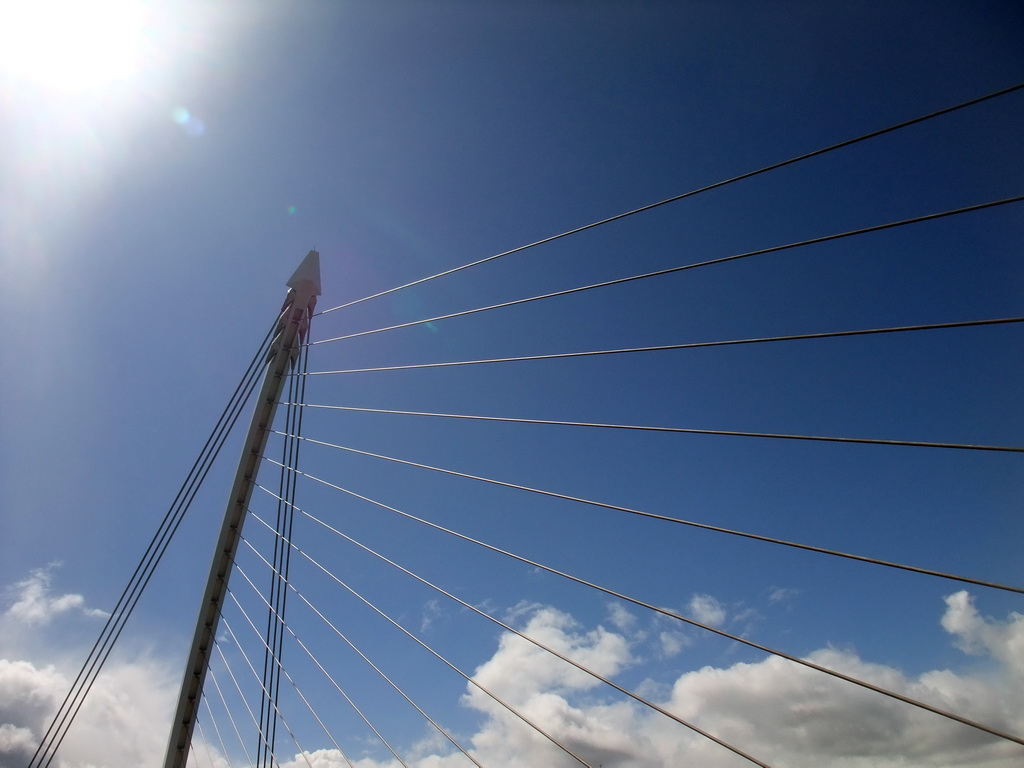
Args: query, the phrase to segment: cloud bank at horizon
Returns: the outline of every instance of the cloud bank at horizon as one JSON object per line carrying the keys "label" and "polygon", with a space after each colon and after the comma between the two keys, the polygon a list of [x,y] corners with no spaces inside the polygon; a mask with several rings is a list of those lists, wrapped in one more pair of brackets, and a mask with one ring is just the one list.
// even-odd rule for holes
{"label": "cloud bank at horizon", "polygon": [[[689,671],[668,682],[647,681],[642,688],[652,701],[769,764],[805,768],[827,765],[846,768],[934,768],[938,766],[1009,768],[1020,764],[1024,749],[775,657]],[[513,634],[504,634],[492,656],[476,668],[474,678],[593,765],[615,768],[666,768],[688,764],[724,768],[751,764],[660,714],[614,694],[600,682]],[[913,677],[895,668],[861,659],[855,651],[822,647],[807,656],[812,661],[1016,734],[1024,732],[1024,615],[1013,612],[1004,621],[981,616],[967,591],[947,595],[940,624],[956,648],[984,663],[969,674],[935,669]],[[101,675],[55,764],[60,768],[124,768],[158,763],[164,750],[178,677],[163,661],[143,656],[113,664]],[[686,635],[667,643],[665,629],[654,624],[642,630],[638,619],[620,606],[610,606],[607,625],[584,628],[569,613],[544,605],[519,605],[513,612],[525,633],[610,679],[630,668],[642,670],[645,653],[663,658],[686,653]],[[0,660],[0,768],[23,768],[69,686],[73,670],[62,664],[41,664],[22,648],[20,655],[4,648]],[[483,766],[498,768],[526,765],[567,766],[578,763],[476,688],[469,685],[460,702],[479,717],[478,728],[460,741]],[[52,595],[52,567],[38,570],[14,586],[0,622],[0,639],[44,633],[72,614],[88,617],[102,616],[76,594]],[[397,768],[399,763],[350,754],[348,762],[336,749],[278,751],[282,768]],[[403,757],[412,768],[452,768],[469,764],[465,757],[434,737],[408,747]],[[222,768],[230,764],[216,747],[202,743],[189,765]],[[694,595],[690,603],[708,618],[724,621],[728,610],[711,595]]]}

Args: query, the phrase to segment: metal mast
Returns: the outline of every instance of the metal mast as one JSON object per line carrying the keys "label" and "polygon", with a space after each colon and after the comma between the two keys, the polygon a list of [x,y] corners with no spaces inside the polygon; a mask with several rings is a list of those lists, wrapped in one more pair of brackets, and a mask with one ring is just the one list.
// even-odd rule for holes
{"label": "metal mast", "polygon": [[184,768],[190,747],[196,712],[209,662],[209,655],[219,621],[227,583],[245,514],[253,491],[253,483],[261,461],[286,375],[293,365],[308,328],[317,297],[321,293],[319,253],[311,249],[287,283],[289,290],[282,310],[277,332],[268,352],[266,373],[256,403],[227,505],[200,611],[169,739],[164,768]]}

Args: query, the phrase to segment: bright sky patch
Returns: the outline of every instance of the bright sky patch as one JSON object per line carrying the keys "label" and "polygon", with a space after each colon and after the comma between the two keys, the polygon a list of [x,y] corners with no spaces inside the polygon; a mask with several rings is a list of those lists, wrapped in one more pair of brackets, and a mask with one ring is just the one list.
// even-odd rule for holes
{"label": "bright sky patch", "polygon": [[37,84],[67,91],[80,91],[99,88],[134,77],[142,66],[146,45],[143,8],[139,3],[128,0],[97,0],[87,3],[70,0],[35,0],[31,2],[4,0],[0,5],[0,71]]}

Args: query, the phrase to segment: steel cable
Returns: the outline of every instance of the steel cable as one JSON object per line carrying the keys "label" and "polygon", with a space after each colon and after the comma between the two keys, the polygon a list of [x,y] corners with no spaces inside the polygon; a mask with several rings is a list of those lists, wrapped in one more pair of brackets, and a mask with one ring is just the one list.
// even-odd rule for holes
{"label": "steel cable", "polygon": [[[230,666],[218,640],[214,638],[213,644],[219,656],[235,687],[237,692],[255,727],[259,736],[263,739],[263,733],[261,727],[244,695],[241,687]],[[212,677],[226,711],[230,716],[230,710],[213,673],[212,668],[208,668],[208,672]],[[239,732],[239,739],[250,766],[254,765],[244,745],[244,741]],[[275,754],[271,750],[271,758],[274,765],[279,765]]]}
{"label": "steel cable", "polygon": [[[361,595],[315,560],[293,542],[292,549],[321,570],[382,617],[476,688],[481,691],[512,714],[586,768],[595,768],[538,725],[464,671]],[[300,593],[292,587],[293,591],[340,637],[348,642],[343,633]],[[250,510],[250,515],[265,526],[269,527],[268,523]],[[273,496],[273,492],[257,484],[260,489]]]}
{"label": "steel cable", "polygon": [[[280,618],[286,629],[296,641],[310,657],[319,669],[324,672],[346,700],[353,708],[363,721],[377,736],[384,745],[401,764],[407,768],[409,767],[365,715],[354,703],[326,671],[319,661],[302,642],[287,623],[286,624],[281,616]],[[262,596],[251,580],[245,573],[243,569],[238,565],[237,560],[233,560],[233,566],[242,576],[246,582],[250,584],[259,597],[263,600]],[[244,542],[257,556],[273,570],[273,566],[259,552],[244,536],[239,536],[240,540]],[[351,768],[355,768],[344,751],[329,732],[328,736]],[[290,583],[280,574],[278,575],[286,585],[290,587]],[[314,716],[326,730],[317,714],[313,712]],[[275,536],[281,536],[281,533],[275,531]],[[232,594],[232,598],[237,604],[237,600]],[[268,603],[268,609],[273,610]],[[228,589],[229,594],[232,590]]]}
{"label": "steel cable", "polygon": [[115,605],[67,694],[50,723],[28,764],[28,768],[48,768],[98,676],[153,574],[203,482],[256,383],[261,359],[268,349],[283,311],[264,338],[202,448]]}
{"label": "steel cable", "polygon": [[432,412],[302,403],[299,407],[352,412],[418,416],[503,423],[532,424],[652,432],[746,437],[877,445],[971,450],[982,451],[1024,453],[1024,447],[883,439],[811,435],[689,428],[645,425],[638,425],[508,417]]}
{"label": "steel cable", "polygon": [[[225,743],[209,702],[204,695],[204,700],[210,720],[221,748],[224,759],[228,764],[228,768],[234,768]],[[203,740],[209,752],[209,743],[199,718],[197,718],[196,723],[200,731],[200,736]],[[210,759],[210,764],[211,768],[215,768],[215,763],[211,754]]]}
{"label": "steel cable", "polygon": [[[1011,734],[876,685],[709,625],[625,595],[501,549],[435,524],[350,490],[304,474],[304,476],[374,505],[522,562],[613,596],[618,597],[661,614],[761,651],[943,717],[997,737],[1024,746],[1024,737]],[[408,575],[497,623],[501,622],[419,576],[300,508],[296,511]],[[693,726],[611,682],[591,672],[597,678],[689,727]],[[730,749],[734,749],[711,735],[707,737]],[[538,642],[520,634],[524,638],[542,647]],[[759,762],[753,758],[746,756],[750,761]]]}
{"label": "steel cable", "polygon": [[[226,618],[222,614],[221,621],[256,680],[262,688],[262,680],[249,658]],[[301,746],[292,730],[274,702],[273,706],[277,712],[277,716],[309,768],[314,768],[306,752]],[[239,606],[242,614],[251,625],[252,623],[245,611]],[[276,754],[271,748],[271,756],[276,764]],[[264,687],[263,694],[269,697],[269,693]],[[266,744],[266,736],[260,732]],[[255,630],[258,635],[260,632]]]}
{"label": "steel cable", "polygon": [[[208,762],[209,768],[215,768],[216,764],[208,741],[201,723],[198,718],[196,724],[199,730],[199,734]],[[196,754],[198,751],[196,748],[194,738],[190,744],[192,754]],[[215,721],[212,721],[216,732],[219,738],[219,730],[216,725]],[[233,768],[233,767],[225,755],[225,760],[228,764],[228,768]],[[223,741],[221,741],[223,748]]]}
{"label": "steel cable", "polygon": [[[287,595],[281,584],[277,575],[279,568],[287,575],[289,569],[290,553],[280,538],[274,538],[273,560],[277,568],[273,569],[269,591],[270,598],[266,624],[266,651],[264,655],[263,680],[272,700],[277,701],[280,684],[280,668],[272,663],[271,658],[280,659],[283,652],[283,634],[280,621],[275,620],[275,616],[284,614]],[[301,434],[301,411],[295,401],[302,402],[304,387],[299,385],[306,379],[297,377],[288,377],[289,403],[286,409],[285,422],[290,432]],[[276,743],[276,715],[269,701],[261,700],[260,709],[261,722],[266,730],[271,747]],[[289,466],[297,466],[299,441],[293,438],[285,438],[282,448],[282,462]],[[293,518],[290,508],[282,502],[278,502],[276,526],[290,537]],[[279,492],[283,498],[293,501],[295,488],[294,475],[281,469],[279,480]],[[260,749],[257,768],[265,768],[267,760],[266,750]],[[308,357],[302,353],[308,348],[303,346],[299,350],[300,360]]]}
{"label": "steel cable", "polygon": [[[342,633],[305,599],[301,592],[289,581],[285,580],[286,586],[311,607],[319,617],[329,624],[347,645],[356,653],[442,735],[479,768],[484,768],[465,748],[427,713],[399,686]],[[350,705],[399,761],[406,765],[384,738],[347,694],[294,632],[291,628],[286,625],[287,630]],[[258,558],[271,568],[271,563],[242,535],[240,538]],[[250,510],[251,515],[265,525],[267,524]]]}
{"label": "steel cable", "polygon": [[846,140],[751,171],[582,226],[453,268],[437,273],[324,310],[318,314],[324,314],[355,305],[439,278],[544,244],[554,241],[715,189],[787,166],[877,137],[1017,91],[1024,88],[1024,82],[961,103]]}
{"label": "steel cable", "polygon": [[[220,704],[223,708],[229,722],[242,747],[242,751],[246,758],[246,766],[254,765],[253,760],[249,755],[249,750],[246,749],[246,743],[239,728],[238,723],[234,722],[234,717],[231,713],[231,708],[227,706],[227,700],[224,696],[224,692],[217,681],[217,677],[212,669],[207,671],[220,700]],[[233,682],[234,674],[227,665],[227,660],[224,656],[224,652],[217,647],[217,652],[220,656],[222,665]],[[247,711],[250,706],[242,692],[237,680],[234,685],[238,690]],[[203,699],[206,703],[206,708],[210,713],[210,717],[213,718],[213,710],[210,706],[210,702],[204,690]],[[253,717],[252,710],[249,710],[249,717]],[[256,723],[256,717],[252,721]]]}
{"label": "steel cable", "polygon": [[[772,767],[736,747],[630,690],[625,688],[545,644],[516,629],[407,569],[299,508],[295,508],[299,513],[323,526],[355,545],[477,614],[491,621],[514,634],[640,703],[660,713],[739,756],[763,768]],[[295,547],[304,557],[344,587],[355,596],[382,615],[383,613],[327,569],[297,547]],[[393,621],[392,623],[411,637],[416,638],[403,627]],[[351,495],[376,503],[357,494]]]}
{"label": "steel cable", "polygon": [[495,358],[345,369],[325,371],[310,371],[302,375],[312,376],[423,369],[530,361],[613,355],[752,344],[797,341],[885,334],[1013,324],[1024,321],[1024,316],[1010,317],[864,329],[787,335],[640,347]]}
{"label": "steel cable", "polygon": [[[330,448],[459,477],[595,507],[686,526],[792,548],[955,581],[1024,595],[1024,588],[880,559],[791,541],[674,517],[545,490],[420,463],[304,437],[303,440]],[[333,484],[309,474],[293,469],[298,474],[325,485],[337,488]],[[273,463],[272,459],[264,459]]]}
{"label": "steel cable", "polygon": [[312,344],[325,344],[428,323],[489,311],[626,283],[739,260],[761,255],[779,252],[919,223],[937,220],[956,215],[983,210],[1008,204],[1024,201],[1024,194],[1012,197],[897,221],[789,243],[635,275],[595,283],[471,309],[344,335],[318,341]]}
{"label": "steel cable", "polygon": [[[298,687],[291,675],[285,669],[279,657],[272,656],[274,662],[292,686],[296,693],[324,731],[328,738],[341,755],[345,755],[339,744],[314,708]],[[246,619],[256,635],[261,639],[268,652],[273,653],[270,647],[260,635],[260,632],[249,618],[241,604],[235,596],[229,587],[226,592]],[[259,596],[263,599],[262,595],[235,561],[233,566],[253,588]],[[273,700],[275,707],[279,699],[276,693]],[[404,762],[400,760],[405,768],[409,768]],[[271,604],[264,599],[269,608]]]}

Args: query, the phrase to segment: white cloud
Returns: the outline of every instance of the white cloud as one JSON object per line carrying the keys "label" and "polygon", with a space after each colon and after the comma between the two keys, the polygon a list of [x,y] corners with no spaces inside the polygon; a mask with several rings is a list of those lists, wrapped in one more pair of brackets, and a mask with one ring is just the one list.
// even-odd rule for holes
{"label": "white cloud", "polygon": [[799,594],[799,590],[795,589],[779,587],[772,587],[769,592],[768,598],[770,602],[776,603],[778,602],[787,601]]}
{"label": "white cloud", "polygon": [[955,645],[965,652],[974,655],[990,654],[1005,665],[1006,669],[1017,676],[1024,676],[1024,615],[1012,611],[1008,620],[1004,622],[984,618],[977,612],[971,595],[965,591],[960,591],[946,597],[947,609],[942,619],[943,628],[956,637]]}
{"label": "white cloud", "polygon": [[[8,588],[8,606],[0,619],[0,640],[3,646],[0,661],[0,768],[24,768],[68,692],[84,656],[68,661],[53,648],[46,633],[60,634],[66,630],[67,619],[73,615],[104,616],[103,612],[86,608],[85,599],[79,594],[52,595],[52,576],[56,564],[32,571],[29,577]],[[179,673],[145,654],[132,659],[112,658],[97,678],[51,766],[55,768],[116,768],[158,764],[166,746],[173,700]],[[47,658],[51,663],[40,663],[37,658]]]}
{"label": "white cloud", "polygon": [[609,603],[608,607],[609,621],[618,629],[623,632],[628,632],[633,630],[637,622],[636,616],[619,603]]}
{"label": "white cloud", "polygon": [[[1023,749],[1010,744],[994,745],[995,740],[940,717],[771,656],[760,663],[734,665],[726,669],[707,668],[683,675],[676,683],[671,698],[673,710],[695,719],[731,743],[746,745],[760,758],[801,768],[824,765],[863,766],[1008,766],[1019,763]],[[914,679],[893,668],[864,661],[852,652],[824,649],[811,654],[810,660],[894,691],[1017,733],[1024,725],[1021,709],[1024,696],[998,681],[959,676],[951,671],[932,671]]]}
{"label": "white cloud", "polygon": [[663,658],[670,658],[677,655],[688,645],[690,641],[683,633],[676,631],[661,631],[658,636],[660,649],[660,653]]}
{"label": "white cloud", "polygon": [[35,743],[35,738],[30,728],[20,727],[5,723],[0,725],[0,758],[19,762],[21,764],[27,764],[33,754]]}
{"label": "white cloud", "polygon": [[[1017,768],[1024,750],[945,719],[774,657],[762,660],[688,671],[666,685],[648,681],[638,685],[656,703],[770,764],[795,768],[969,768]],[[679,765],[699,765],[703,768],[736,768],[748,763],[668,718],[620,696],[600,682],[513,634],[504,634],[492,656],[477,668],[474,677],[593,765],[608,768],[673,768]],[[1024,616],[1012,612],[1004,621],[981,616],[966,591],[947,596],[941,624],[957,647],[987,662],[971,664],[971,674],[938,668],[913,677],[891,666],[872,663],[849,650],[822,648],[809,655],[812,661],[1012,733],[1024,733],[1024,688],[1021,684]],[[60,768],[122,768],[158,764],[164,746],[176,675],[151,660],[141,659],[105,670],[62,751]],[[609,626],[583,627],[569,614],[548,606],[522,604],[512,612],[524,632],[607,677],[620,680],[631,669],[642,671],[644,649],[683,653],[686,639],[665,638],[664,626],[655,621],[650,632],[637,631],[633,615],[609,610]],[[0,660],[0,768],[21,768],[70,681],[66,671],[21,660]],[[574,766],[575,761],[473,686],[468,686],[461,702],[481,718],[478,728],[461,742],[487,768]],[[468,764],[463,756],[435,736],[399,750],[412,768],[454,768]],[[338,750],[314,749],[302,755],[281,756],[282,768],[351,768]],[[694,599],[705,619],[726,620],[725,609],[712,597],[697,594]],[[196,768],[224,768],[225,761],[215,748],[196,752]],[[354,768],[399,768],[397,761],[377,759],[350,755]]]}
{"label": "white cloud", "polygon": [[[296,755],[289,760],[280,763],[280,768],[353,768],[402,768],[396,760],[384,761],[379,761],[369,758],[354,759],[350,756],[348,761],[337,749],[321,749]],[[463,768],[469,763],[461,756],[448,758],[436,755],[425,760],[412,763],[417,768],[452,768]]]}
{"label": "white cloud", "polygon": [[[115,768],[157,764],[165,748],[170,722],[172,694],[177,682],[163,665],[147,659],[138,659],[131,662],[109,663],[99,677],[61,747],[57,764],[62,768]],[[69,689],[72,677],[51,666],[40,667],[28,661],[0,659],[0,767],[20,768],[26,764]]]}
{"label": "white cloud", "polygon": [[441,607],[438,600],[435,598],[427,601],[424,605],[420,629],[421,633],[426,633],[430,628],[437,617],[441,615]]}
{"label": "white cloud", "polygon": [[0,765],[26,765],[34,751],[46,722],[59,702],[58,696],[66,686],[66,680],[52,668],[38,669],[28,662],[0,659]]}
{"label": "white cloud", "polygon": [[[775,657],[760,661],[699,669],[679,676],[668,690],[652,684],[645,689],[664,692],[656,703],[770,764],[798,768],[969,768],[1018,768],[1024,749],[919,709]],[[477,670],[476,677],[591,763],[609,768],[671,768],[681,765],[699,765],[703,768],[735,768],[750,764],[666,717],[621,698],[517,637],[505,635],[494,655]],[[981,617],[966,592],[949,596],[942,624],[959,648],[987,656],[1002,674],[966,674],[936,669],[915,677],[889,666],[868,662],[852,651],[824,648],[809,655],[812,661],[1012,733],[1024,733],[1024,686],[1019,685],[1020,643],[1024,641],[1024,617],[1014,613],[1005,622]],[[567,614],[546,606],[519,610],[526,632],[611,677],[638,662],[635,645],[644,641],[639,633],[631,637],[601,628],[586,630]],[[489,768],[542,765],[560,768],[577,763],[470,687],[462,702],[486,716],[470,742],[474,756]],[[466,763],[461,756],[435,751],[408,760],[414,768],[447,768]],[[335,752],[323,751],[310,754],[315,768],[341,768],[345,764]],[[397,763],[354,760],[356,768],[398,768]],[[282,768],[299,768],[306,763],[297,759]],[[703,605],[713,613],[717,600]]]}
{"label": "white cloud", "polygon": [[[525,705],[537,694],[589,689],[601,684],[595,678],[570,665],[528,641],[507,632],[501,639],[496,654],[476,671],[475,679],[483,686],[496,691],[505,700],[515,705]],[[605,676],[613,675],[631,661],[628,641],[622,635],[611,632],[602,627],[583,633],[570,615],[550,607],[535,608],[522,631],[552,649]],[[485,694],[472,687],[467,695],[475,708],[491,711],[494,705]]]}
{"label": "white cloud", "polygon": [[14,593],[15,597],[4,613],[4,618],[10,621],[31,625],[45,625],[57,616],[72,611],[79,611],[87,616],[100,617],[108,616],[105,612],[97,609],[86,608],[83,596],[79,594],[69,593],[57,596],[51,595],[52,573],[59,565],[55,563],[42,568],[32,570],[28,578],[15,584],[9,591]]}
{"label": "white cloud", "polygon": [[689,603],[689,611],[692,617],[700,623],[712,626],[719,626],[724,623],[726,616],[726,610],[717,599],[712,596],[704,594],[694,594]]}
{"label": "white cloud", "polygon": [[188,768],[231,768],[231,764],[218,749],[194,734],[193,737],[193,744],[194,748],[188,762]]}

